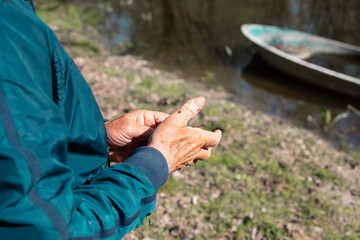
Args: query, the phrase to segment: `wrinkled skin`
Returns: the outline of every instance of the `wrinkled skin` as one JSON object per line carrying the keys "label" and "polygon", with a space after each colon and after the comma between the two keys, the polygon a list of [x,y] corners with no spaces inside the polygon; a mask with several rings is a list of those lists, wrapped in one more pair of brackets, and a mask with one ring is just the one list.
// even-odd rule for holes
{"label": "wrinkled skin", "polygon": [[165,113],[160,112],[143,110],[137,110],[114,120],[106,123],[107,134],[108,138],[109,156],[109,161],[111,162],[120,163],[126,160],[133,152],[136,148],[147,145],[150,137],[154,130],[163,120],[170,115]]}
{"label": "wrinkled skin", "polygon": [[134,150],[138,147],[147,145],[160,151],[166,159],[169,169],[169,173],[179,170],[188,165],[193,165],[199,160],[204,160],[210,157],[211,152],[211,148],[216,146],[219,142],[221,138],[221,130],[216,130],[213,132],[207,131],[197,128],[187,127],[187,122],[199,112],[205,106],[205,100],[202,96],[190,100],[170,116],[165,113],[141,110],[132,112],[110,122],[106,124],[108,137],[109,153],[109,160],[117,163],[122,162],[131,155]]}
{"label": "wrinkled skin", "polygon": [[210,157],[211,153],[211,147],[215,147],[219,142],[222,134],[220,130],[216,130],[213,132],[207,131],[197,128],[187,127],[187,122],[199,112],[205,106],[205,99],[202,97],[198,97],[188,101],[179,109],[161,123],[155,130],[151,137],[149,145],[159,150],[166,158],[169,168],[169,173],[179,170],[188,165],[194,165],[199,160],[204,160]]}

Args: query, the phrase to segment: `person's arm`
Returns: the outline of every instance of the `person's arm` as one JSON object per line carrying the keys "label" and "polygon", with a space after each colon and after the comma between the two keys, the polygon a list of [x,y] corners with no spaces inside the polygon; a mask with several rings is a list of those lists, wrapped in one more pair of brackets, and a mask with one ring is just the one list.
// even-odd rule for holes
{"label": "person's arm", "polygon": [[168,174],[168,168],[165,159],[159,151],[149,147],[139,148],[124,164],[118,164],[104,170],[89,182],[72,190],[72,182],[74,174],[65,164],[67,151],[66,127],[65,122],[56,105],[37,88],[26,83],[27,81],[18,79],[12,80],[0,74],[0,186],[1,190],[0,199],[0,239],[66,239],[70,238],[79,239],[93,239],[113,237],[117,239],[141,224],[144,217],[152,212],[155,206],[155,198],[157,190],[166,181]]}
{"label": "person's arm", "polygon": [[[122,164],[118,164],[107,169],[99,170],[95,176],[87,179],[86,183],[73,185],[74,179],[77,175],[69,163],[69,127],[62,108],[54,102],[54,88],[52,88],[52,58],[53,38],[48,38],[41,35],[48,34],[34,17],[34,13],[28,13],[23,1],[0,1],[0,59],[4,60],[0,63],[0,235],[0,239],[118,239],[139,225],[145,216],[151,213],[155,206],[155,197],[157,189],[166,181],[169,172],[175,171],[176,162],[181,160],[181,152],[177,158],[167,152],[178,144],[184,146],[189,135],[200,136],[189,131],[180,130],[186,136],[181,142],[166,141],[170,148],[162,146],[162,136],[155,133],[152,143],[154,148],[149,147],[139,148]],[[82,86],[75,84],[84,79],[72,79],[75,83],[71,91],[61,92],[59,102],[64,100],[64,95],[77,93],[81,95]],[[173,117],[159,129],[166,134],[173,124]],[[75,101],[71,114],[83,114],[78,109],[80,102]],[[195,147],[204,147],[203,139],[196,142]],[[86,154],[78,154],[83,161],[86,165]],[[184,164],[196,160],[190,156]],[[180,133],[176,131],[170,131],[168,136]],[[58,72],[67,76],[68,71]],[[72,103],[71,98],[67,98],[68,104]],[[192,157],[203,157],[196,154]],[[184,150],[192,150],[186,146]],[[99,161],[105,160],[99,156]],[[86,97],[93,97],[90,93]],[[96,145],[96,141],[90,143]]]}
{"label": "person's arm", "polygon": [[[95,177],[87,178],[84,184],[73,184],[77,174],[69,162],[69,141],[77,142],[70,137],[69,126],[63,108],[54,101],[54,83],[52,67],[58,65],[55,72],[67,78],[73,69],[65,69],[67,65],[54,63],[52,57],[55,40],[51,33],[23,1],[0,1],[0,146],[0,239],[94,239],[109,238],[118,239],[139,225],[145,216],[151,213],[155,206],[155,193],[166,180],[169,174],[166,161],[160,152],[151,148],[141,148],[130,157],[126,163],[106,169],[99,169]],[[59,93],[59,103],[68,95],[80,94],[87,102],[73,101],[74,105],[70,106],[74,98],[68,98],[67,108],[74,114],[83,114],[83,109],[94,107],[93,111],[98,111],[97,107],[89,103],[94,101],[91,94],[84,96],[83,79],[68,79],[60,84],[73,84],[71,90]],[[72,157],[81,158],[86,165],[87,154],[72,153]],[[102,152],[97,152],[100,164],[104,159],[105,145]],[[94,120],[88,115],[84,127],[98,126],[94,124],[86,125]],[[97,144],[97,142],[90,139],[88,144]],[[97,136],[92,133],[89,137]]]}

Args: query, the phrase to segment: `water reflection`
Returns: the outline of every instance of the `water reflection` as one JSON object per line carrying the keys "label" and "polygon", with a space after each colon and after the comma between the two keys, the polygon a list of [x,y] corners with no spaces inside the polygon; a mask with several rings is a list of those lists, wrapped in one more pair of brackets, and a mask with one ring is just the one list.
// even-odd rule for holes
{"label": "water reflection", "polygon": [[[124,53],[129,52],[139,54],[157,64],[160,68],[179,71],[185,75],[193,78],[203,76],[204,71],[210,71],[214,73],[218,82],[222,84],[228,89],[237,93],[238,101],[254,109],[274,114],[286,119],[290,119],[298,124],[311,129],[321,129],[323,124],[321,114],[324,108],[330,110],[333,116],[346,110],[346,105],[350,103],[355,105],[360,103],[359,99],[350,99],[328,92],[303,85],[269,67],[256,57],[254,47],[240,34],[240,26],[245,23],[255,23],[271,25],[304,31],[356,45],[360,43],[359,27],[360,17],[360,0],[254,0],[250,1],[240,0],[214,0],[210,1],[176,0],[144,0],[140,1],[122,0],[108,0],[104,1],[86,0],[74,0],[72,1],[92,9],[98,9],[103,17],[101,28],[104,35],[108,36],[107,45],[122,45]],[[353,141],[359,141],[359,131],[344,131],[345,119],[337,126],[338,130],[334,134],[343,133],[348,134]],[[357,128],[360,123],[349,118],[347,124],[355,124]]]}
{"label": "water reflection", "polygon": [[[351,98],[315,87],[310,88],[302,83],[276,70],[270,66],[259,56],[255,55],[252,61],[247,67],[243,69],[242,74],[237,77],[241,78],[237,81],[241,84],[241,88],[247,89],[242,94],[242,102],[253,108],[262,110],[284,118],[291,118],[299,124],[312,128],[317,128],[323,124],[321,117],[321,113],[323,106],[330,106],[334,115],[341,113],[346,106],[347,102],[354,101]],[[258,99],[248,103],[248,99],[254,99],[254,94]],[[251,91],[249,86],[252,86]]]}

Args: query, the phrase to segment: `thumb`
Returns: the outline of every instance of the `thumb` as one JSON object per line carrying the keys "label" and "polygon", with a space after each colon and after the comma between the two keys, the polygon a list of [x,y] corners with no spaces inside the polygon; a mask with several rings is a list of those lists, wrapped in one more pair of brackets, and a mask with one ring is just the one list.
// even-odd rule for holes
{"label": "thumb", "polygon": [[173,122],[176,126],[181,127],[186,127],[187,122],[197,114],[204,106],[206,102],[204,97],[201,96],[188,100],[181,108],[180,108],[172,114],[169,118],[169,120]]}

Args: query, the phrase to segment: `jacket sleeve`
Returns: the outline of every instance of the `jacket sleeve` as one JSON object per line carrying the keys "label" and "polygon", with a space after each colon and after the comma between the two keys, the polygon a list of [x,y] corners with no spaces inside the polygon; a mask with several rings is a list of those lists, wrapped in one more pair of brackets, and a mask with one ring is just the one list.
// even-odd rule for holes
{"label": "jacket sleeve", "polygon": [[[94,178],[89,185],[83,185],[74,191],[75,205],[77,209],[74,216],[70,231],[74,239],[88,239],[107,238],[112,235],[117,239],[121,237],[141,224],[144,218],[154,210],[157,190],[166,182],[168,174],[168,169],[166,161],[158,150],[148,147],[144,147],[136,150],[134,154],[122,164],[118,164],[106,169]],[[89,224],[90,219],[95,224]]]}
{"label": "jacket sleeve", "polygon": [[[42,36],[43,32],[38,19],[34,18],[34,13],[28,12],[22,0],[13,1],[0,1],[0,148],[0,239],[118,239],[142,223],[144,218],[154,210],[157,190],[166,182],[168,174],[166,161],[160,152],[150,147],[139,148],[126,162],[104,169],[100,168],[96,175],[89,179],[83,184],[73,185],[77,175],[68,164],[69,129],[63,111],[54,103],[51,81],[51,46],[53,42]],[[78,106],[73,106],[75,112]]]}

